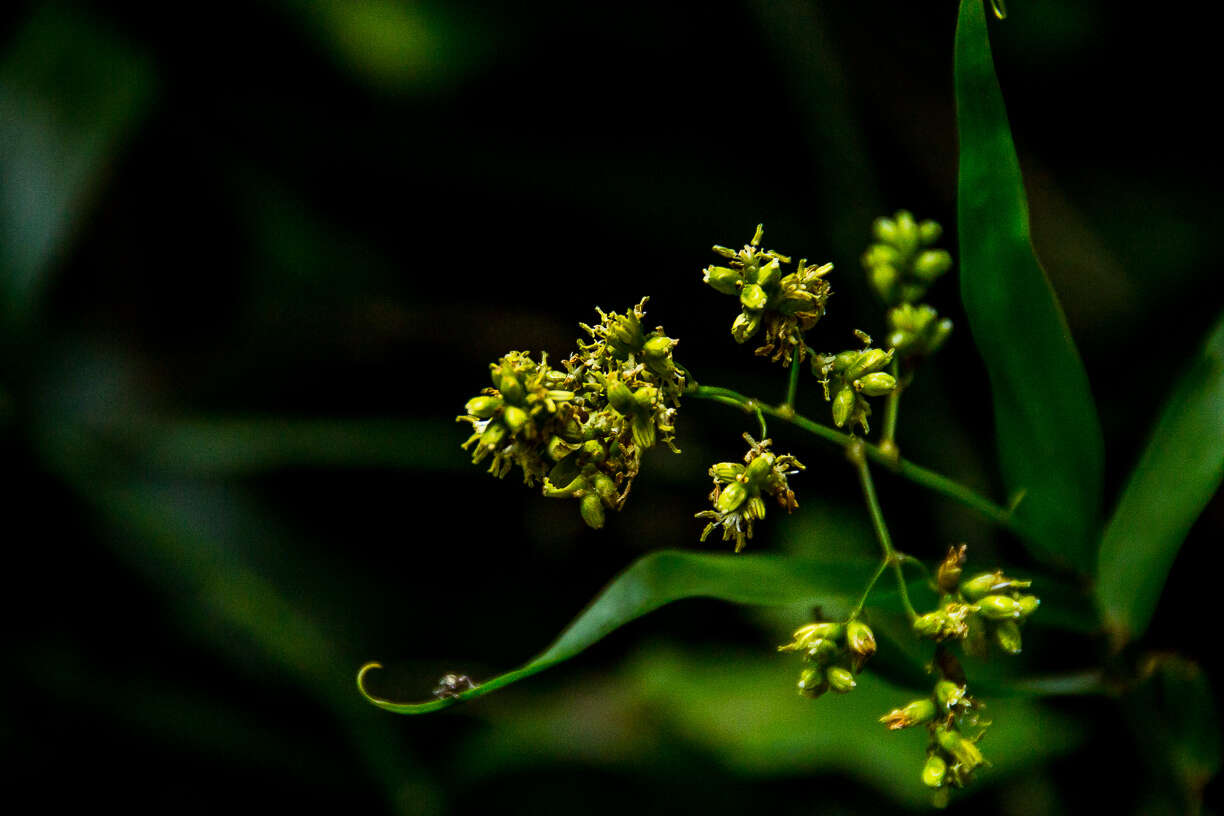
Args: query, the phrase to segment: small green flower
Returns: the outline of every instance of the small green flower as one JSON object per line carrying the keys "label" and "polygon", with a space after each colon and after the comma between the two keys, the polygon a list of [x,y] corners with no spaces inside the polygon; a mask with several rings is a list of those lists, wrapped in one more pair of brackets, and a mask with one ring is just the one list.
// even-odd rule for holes
{"label": "small green flower", "polygon": [[936,222],[928,220],[918,223],[909,211],[899,210],[892,219],[879,217],[872,225],[875,241],[862,256],[862,264],[868,275],[869,282],[884,302],[890,305],[916,302],[922,298],[931,284],[951,268],[953,260],[948,252],[931,246],[940,239],[943,231]]}
{"label": "small green flower", "polygon": [[766,509],[762,496],[766,494],[773,496],[781,507],[790,512],[799,507],[788,482],[788,477],[797,473],[805,467],[792,455],[776,455],[768,450],[772,440],[767,439],[758,443],[748,434],[743,435],[751,448],[744,458],[744,465],[726,462],[714,464],[709,470],[715,484],[709,497],[714,509],[699,512],[695,518],[710,519],[699,538],[703,542],[714,529],[722,527],[723,540],[735,540],[735,551],[740,552],[752,536],[754,522],[764,518]]}
{"label": "small green flower", "polygon": [[865,347],[860,350],[849,350],[834,354],[813,354],[811,365],[813,373],[821,383],[826,401],[831,401],[834,424],[839,427],[859,425],[866,434],[869,430],[868,418],[872,410],[866,398],[882,396],[892,392],[898,386],[895,377],[883,370],[891,364],[894,352],[871,347],[871,337],[862,332],[855,332]]}

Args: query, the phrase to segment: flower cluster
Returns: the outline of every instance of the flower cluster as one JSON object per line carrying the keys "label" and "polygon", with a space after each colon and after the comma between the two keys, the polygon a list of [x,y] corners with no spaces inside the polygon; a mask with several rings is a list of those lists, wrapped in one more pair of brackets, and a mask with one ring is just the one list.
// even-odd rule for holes
{"label": "flower cluster", "polygon": [[926,759],[921,772],[922,781],[929,787],[939,790],[947,786],[962,787],[969,782],[977,767],[989,764],[977,744],[985,734],[988,724],[980,719],[981,705],[966,693],[966,685],[944,677],[936,683],[931,696],[915,700],[884,715],[880,720],[891,730],[899,730],[921,724],[928,724],[930,738]]}
{"label": "flower cluster", "polygon": [[661,326],[647,333],[642,323],[645,299],[624,314],[599,312],[600,324],[583,327],[592,339],[578,342],[578,350],[563,363],[563,371],[549,366],[545,354],[536,363],[527,352],[512,351],[490,366],[492,385],[466,404],[466,413],[457,419],[471,423],[474,432],[463,446],[473,450],[473,463],[492,457],[489,471],[501,479],[517,464],[528,486],[542,480],[544,496],[577,499],[583,519],[594,529],[603,526],[606,509],[621,509],[639,469],[642,453],[660,439],[674,451],[674,419],[687,378],[671,356],[677,341],[666,336]]}
{"label": "flower cluster", "polygon": [[930,248],[942,236],[942,229],[936,221],[928,220],[918,223],[908,211],[900,210],[891,218],[878,218],[873,224],[873,231],[876,242],[870,245],[862,257],[862,264],[868,273],[869,281],[881,298],[890,306],[918,301],[924,297],[929,286],[952,267],[952,258],[946,250]]}
{"label": "flower cluster", "polygon": [[743,464],[731,462],[717,463],[708,470],[714,481],[714,487],[709,497],[715,509],[699,512],[695,517],[711,519],[702,532],[700,541],[704,541],[717,526],[723,529],[723,540],[735,539],[735,551],[740,552],[753,534],[753,522],[765,518],[766,507],[762,494],[772,495],[788,513],[799,507],[787,478],[805,468],[795,457],[788,454],[776,455],[768,450],[772,440],[766,439],[758,443],[746,432],[744,436],[750,447]]}
{"label": "flower cluster", "polygon": [[801,672],[797,687],[800,694],[814,699],[831,689],[839,693],[847,693],[856,687],[855,675],[861,671],[865,663],[877,650],[873,631],[862,621],[853,619],[846,622],[816,622],[804,626],[794,632],[791,642],[778,647],[779,652],[802,652],[804,662],[808,664]]}
{"label": "flower cluster", "polygon": [[732,323],[731,332],[737,343],[744,343],[764,328],[763,343],[755,353],[789,365],[796,354],[802,359],[807,355],[801,332],[811,329],[823,315],[826,303],[832,291],[830,285],[824,278],[833,268],[833,264],[810,265],[802,258],[792,273],[784,274],[783,267],[791,262],[790,258],[773,251],[759,249],[764,225],[758,225],[751,242],[738,251],[715,245],[712,250],[728,260],[728,266],[711,265],[703,271],[703,280],[718,292],[739,297],[741,312]]}
{"label": "flower cluster", "polygon": [[854,424],[859,424],[865,434],[869,431],[868,418],[872,411],[866,398],[886,395],[897,387],[897,378],[883,370],[891,364],[894,354],[893,348],[887,351],[871,347],[872,338],[859,330],[855,335],[865,344],[862,350],[849,350],[834,354],[815,354],[811,363],[812,371],[819,379],[823,388],[825,400],[832,402],[833,421],[840,429],[849,423],[852,433]]}
{"label": "flower cluster", "polygon": [[937,574],[937,582],[941,595],[938,609],[920,616],[913,622],[913,629],[920,636],[938,641],[963,640],[966,651],[972,654],[985,654],[991,641],[1007,654],[1019,654],[1022,645],[1020,626],[1040,605],[1039,597],[1018,591],[1031,586],[1031,581],[1009,578],[1000,570],[980,574],[965,580],[960,580],[966,549],[963,545],[950,549]]}

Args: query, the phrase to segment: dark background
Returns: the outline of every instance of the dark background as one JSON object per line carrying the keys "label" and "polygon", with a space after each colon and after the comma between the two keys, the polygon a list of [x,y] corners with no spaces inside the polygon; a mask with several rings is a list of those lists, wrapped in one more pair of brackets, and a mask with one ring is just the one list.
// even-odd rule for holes
{"label": "dark background", "polygon": [[[851,328],[883,334],[882,315],[857,266],[874,217],[904,207],[944,222],[953,249],[956,152],[951,59],[956,3],[485,4],[285,1],[247,4],[8,4],[0,14],[0,278],[3,300],[0,442],[6,467],[6,636],[0,738],[12,748],[4,777],[56,808],[118,801],[137,811],[326,807],[361,812],[858,812],[915,804],[922,744],[896,743],[905,776],[855,749],[876,728],[871,713],[839,718],[852,698],[811,702],[803,722],[755,717],[756,701],[790,696],[796,667],[771,652],[803,613],[765,613],[694,600],[632,625],[571,664],[468,706],[421,719],[396,718],[362,703],[351,682],[359,664],[381,658],[377,687],[391,697],[424,698],[443,671],[495,674],[539,651],[612,576],[639,555],[663,547],[723,551],[720,541],[697,542],[710,462],[740,457],[745,418],[713,403],[686,404],[677,430],[683,456],[653,451],[627,508],[598,533],[585,529],[575,509],[469,465],[453,415],[487,383],[487,364],[511,348],[565,356],[596,305],[619,311],[649,294],[648,319],[682,341],[675,354],[703,381],[779,400],[785,377],[730,340],[734,303],[699,284],[713,243],[739,246],[763,220],[770,248],[836,265],[831,312],[815,334],[830,350],[852,345]],[[1165,392],[1220,310],[1218,133],[1206,120],[1219,95],[1213,25],[1188,13],[1104,3],[1013,0],[1010,19],[992,26],[998,68],[1029,190],[1034,238],[1084,357],[1105,428],[1108,509],[1131,468]],[[1179,812],[1181,801],[1141,727],[1096,699],[1060,701],[1041,709],[1063,726],[984,777],[958,804],[991,812],[1074,812],[1085,806]],[[987,383],[949,275],[931,298],[961,328],[904,399],[898,439],[907,456],[999,497]],[[773,437],[810,466],[796,481],[802,512],[766,522],[753,549],[870,558],[874,547],[851,472],[838,457],[782,426]],[[1187,540],[1144,648],[1180,651],[1216,675],[1213,551],[1224,528],[1218,496]],[[881,495],[899,545],[930,562],[964,539],[977,565],[1027,564],[1020,545],[953,505],[884,475]],[[1039,668],[1075,669],[1103,660],[1102,641],[1034,627],[1026,650]],[[825,418],[812,381],[801,388],[800,410]]]}

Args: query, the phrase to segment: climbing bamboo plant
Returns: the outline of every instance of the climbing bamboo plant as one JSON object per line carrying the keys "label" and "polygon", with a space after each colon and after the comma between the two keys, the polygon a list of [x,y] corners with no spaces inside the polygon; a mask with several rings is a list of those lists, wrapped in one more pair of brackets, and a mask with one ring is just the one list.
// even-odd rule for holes
{"label": "climbing bamboo plant", "polygon": [[[615,579],[547,650],[517,670],[481,681],[448,674],[425,703],[394,703],[369,691],[373,662],[358,673],[358,688],[373,704],[396,713],[423,714],[483,695],[571,658],[626,622],[683,597],[706,596],[746,604],[813,604],[849,597],[845,616],[804,621],[778,650],[800,656],[797,690],[806,697],[851,693],[880,646],[866,611],[904,614],[910,638],[929,643],[927,692],[878,714],[885,729],[926,728],[928,748],[914,760],[915,776],[942,800],[989,764],[988,719],[958,653],[1003,661],[1022,650],[1024,622],[1042,614],[1037,585],[994,566],[967,568],[972,548],[958,542],[932,570],[894,544],[872,475],[882,469],[973,510],[1019,537],[1037,560],[1091,578],[1101,630],[1117,650],[1144,634],[1177,548],[1224,475],[1224,321],[1217,325],[1165,407],[1146,451],[1108,522],[1102,522],[1103,443],[1089,382],[1053,290],[1032,250],[1022,178],[994,68],[982,0],[962,0],[955,42],[955,88],[960,142],[957,221],[960,290],[973,339],[989,371],[999,459],[1011,500],[1006,507],[902,456],[896,440],[902,394],[953,335],[952,323],[924,301],[929,289],[955,266],[938,224],[903,211],[875,220],[860,266],[882,307],[883,336],[829,337],[819,329],[837,284],[832,262],[812,263],[766,247],[762,225],[741,248],[712,247],[716,259],[700,274],[705,286],[735,301],[730,334],[786,373],[785,399],[776,403],[706,382],[682,364],[676,339],[646,322],[646,299],[622,312],[600,312],[571,353],[553,364],[546,355],[512,350],[490,366],[490,381],[459,417],[473,429],[464,447],[496,477],[516,471],[546,497],[575,501],[582,520],[595,529],[627,502],[647,451],[664,446],[679,454],[676,418],[688,400],[709,400],[743,413],[750,426],[743,460],[712,464],[709,505],[695,513],[702,541],[717,532],[737,553],[720,555],[667,551],[647,555]],[[793,452],[775,451],[768,424],[786,422],[846,458],[858,481],[879,547],[880,560],[866,576],[770,555],[742,555],[772,502],[787,513],[798,510],[804,466]],[[1041,684],[1013,677],[1012,692],[1126,691],[1126,682],[1095,670]],[[796,412],[799,388],[813,388],[828,405],[828,424]],[[1218,763],[1218,748],[1211,740],[1198,757],[1208,775]],[[1175,473],[1178,490],[1171,498],[1166,486]],[[892,589],[879,586],[890,572]]]}

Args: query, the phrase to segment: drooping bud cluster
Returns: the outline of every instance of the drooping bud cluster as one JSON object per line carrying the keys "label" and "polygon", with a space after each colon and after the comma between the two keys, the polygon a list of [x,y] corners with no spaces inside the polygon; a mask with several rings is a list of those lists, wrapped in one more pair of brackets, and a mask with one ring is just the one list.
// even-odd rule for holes
{"label": "drooping bud cluster", "polygon": [[893,375],[884,371],[892,361],[894,352],[871,347],[871,337],[857,330],[856,335],[864,344],[863,350],[849,350],[834,354],[819,354],[812,356],[812,373],[820,379],[826,401],[831,401],[834,424],[840,427],[859,425],[866,434],[869,430],[868,418],[872,412],[866,398],[886,395],[896,388],[897,382]]}
{"label": "drooping bud cluster", "polygon": [[967,653],[981,655],[986,653],[990,641],[1006,653],[1018,654],[1022,648],[1020,626],[1038,607],[1041,601],[1036,596],[1019,592],[1031,586],[1031,582],[1007,577],[1001,570],[979,574],[966,580],[961,577],[966,550],[963,546],[951,548],[936,574],[941,595],[939,608],[920,616],[914,621],[913,628],[918,635],[938,641],[962,640]]}
{"label": "drooping bud cluster", "polygon": [[928,725],[930,737],[926,758],[921,773],[922,782],[932,789],[941,789],[947,786],[962,787],[969,782],[977,767],[989,764],[976,744],[984,737],[987,724],[981,721],[979,712],[982,706],[967,694],[965,685],[946,678],[936,682],[931,696],[915,700],[882,716],[880,720],[890,730],[899,730],[922,724]]}
{"label": "drooping bud cluster", "polygon": [[931,284],[951,268],[952,259],[948,251],[930,247],[942,236],[942,229],[936,221],[926,220],[918,224],[910,212],[901,209],[891,218],[877,218],[873,224],[874,242],[862,256],[862,263],[873,289],[890,306],[922,300]]}
{"label": "drooping bud cluster", "polygon": [[721,527],[723,540],[736,540],[735,552],[740,552],[753,534],[753,523],[765,517],[766,507],[763,495],[770,495],[789,513],[798,507],[793,490],[789,487],[788,477],[805,468],[795,457],[788,454],[776,455],[768,450],[772,440],[766,439],[758,443],[746,432],[744,436],[750,447],[742,463],[724,462],[715,464],[709,470],[714,486],[709,498],[715,508],[697,513],[696,518],[710,519],[699,538],[703,542],[716,527]]}
{"label": "drooping bud cluster", "polygon": [[606,509],[621,509],[639,469],[642,453],[660,439],[674,451],[674,419],[687,378],[671,357],[677,341],[666,336],[661,326],[650,333],[642,327],[644,300],[623,315],[599,311],[601,322],[595,327],[583,325],[592,340],[578,342],[578,351],[564,362],[564,370],[551,369],[544,354],[537,364],[527,352],[511,352],[490,367],[493,386],[466,404],[466,413],[457,419],[471,423],[474,432],[463,447],[472,449],[474,463],[492,456],[491,473],[502,478],[517,464],[529,486],[542,479],[544,496],[578,499],[582,517],[590,527],[602,527]]}
{"label": "drooping bud cluster", "polygon": [[764,328],[763,344],[756,350],[756,354],[789,365],[794,354],[803,359],[807,353],[801,333],[812,328],[824,314],[825,306],[832,290],[825,277],[833,268],[832,264],[810,265],[802,258],[792,273],[784,274],[783,267],[791,262],[790,258],[773,251],[759,249],[764,226],[759,224],[751,242],[738,251],[715,245],[712,250],[728,260],[728,266],[711,265],[703,271],[703,280],[718,292],[739,297],[741,312],[732,323],[731,332],[737,343],[744,343]]}
{"label": "drooping bud cluster", "polygon": [[839,693],[847,693],[856,687],[855,674],[859,673],[868,658],[876,652],[876,644],[873,632],[864,622],[854,619],[845,623],[829,622],[816,622],[804,626],[794,632],[791,642],[778,647],[781,652],[802,652],[806,665],[801,672],[797,687],[800,694],[814,699],[831,689]]}
{"label": "drooping bud cluster", "polygon": [[953,325],[951,320],[939,318],[936,310],[925,304],[916,305],[905,303],[888,310],[887,317],[889,328],[887,342],[900,358],[913,358],[930,356],[940,347],[951,333]]}

